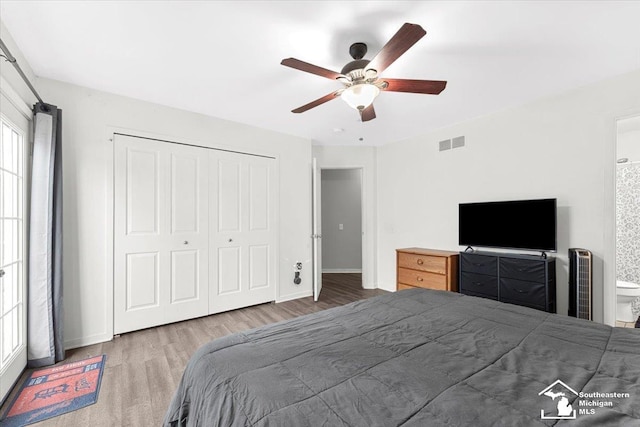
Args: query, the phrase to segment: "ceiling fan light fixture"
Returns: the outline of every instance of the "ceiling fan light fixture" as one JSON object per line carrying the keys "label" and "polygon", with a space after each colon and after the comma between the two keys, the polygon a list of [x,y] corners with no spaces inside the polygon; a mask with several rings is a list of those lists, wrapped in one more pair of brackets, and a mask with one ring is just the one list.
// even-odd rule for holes
{"label": "ceiling fan light fixture", "polygon": [[343,87],[293,110],[292,113],[302,113],[341,96],[347,104],[354,109],[358,110],[361,121],[367,122],[376,118],[376,113],[372,103],[381,91],[398,92],[438,95],[445,89],[447,81],[385,78],[378,76],[383,72],[426,34],[425,30],[418,24],[405,23],[401,27],[372,59],[364,59],[367,49],[366,43],[358,42],[351,45],[349,52],[353,59],[343,67],[340,73],[293,58],[286,58],[281,61],[282,65],[342,83]]}
{"label": "ceiling fan light fixture", "polygon": [[378,87],[372,84],[366,83],[355,84],[347,88],[342,92],[341,97],[349,106],[357,110],[363,110],[373,103],[374,99],[379,95],[380,91]]}

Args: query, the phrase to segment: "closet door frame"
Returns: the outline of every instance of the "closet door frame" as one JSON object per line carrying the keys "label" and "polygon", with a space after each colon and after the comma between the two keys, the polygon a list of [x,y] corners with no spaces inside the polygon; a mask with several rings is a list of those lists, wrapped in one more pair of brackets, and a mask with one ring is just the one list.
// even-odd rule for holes
{"label": "closet door frame", "polygon": [[[274,248],[277,260],[280,254],[279,211],[279,203],[280,199],[279,188],[280,172],[279,174],[280,161],[279,157],[270,152],[262,152],[258,150],[240,150],[236,147],[220,144],[211,145],[198,140],[186,138],[177,138],[162,134],[113,126],[106,126],[104,135],[105,153],[106,210],[105,215],[106,222],[105,231],[106,252],[105,263],[105,280],[106,284],[104,297],[106,302],[105,319],[106,330],[103,335],[93,336],[90,342],[81,344],[86,345],[112,340],[114,336],[114,293],[115,277],[114,273],[115,213],[115,148],[114,144],[115,134],[157,140],[162,142],[189,145],[209,149],[234,152],[241,154],[259,156],[274,159],[276,172],[275,173],[276,180],[274,187],[274,197],[276,221],[275,220],[276,234]],[[276,301],[279,294],[279,284],[280,274],[279,261],[274,266],[276,279],[274,297]]]}

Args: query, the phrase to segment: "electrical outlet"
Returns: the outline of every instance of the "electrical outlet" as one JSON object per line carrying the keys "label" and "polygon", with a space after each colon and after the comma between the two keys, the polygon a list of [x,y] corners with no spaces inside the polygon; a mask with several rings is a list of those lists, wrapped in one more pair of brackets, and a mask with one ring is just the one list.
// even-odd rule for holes
{"label": "electrical outlet", "polygon": [[302,270],[302,262],[296,262],[295,268],[299,271]]}

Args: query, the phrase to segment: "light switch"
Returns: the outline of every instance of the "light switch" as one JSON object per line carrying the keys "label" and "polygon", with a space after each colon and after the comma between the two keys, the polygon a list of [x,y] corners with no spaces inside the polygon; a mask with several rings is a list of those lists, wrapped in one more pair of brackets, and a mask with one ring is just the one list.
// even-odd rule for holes
{"label": "light switch", "polygon": [[343,230],[344,228],[343,224],[339,224],[339,230]]}

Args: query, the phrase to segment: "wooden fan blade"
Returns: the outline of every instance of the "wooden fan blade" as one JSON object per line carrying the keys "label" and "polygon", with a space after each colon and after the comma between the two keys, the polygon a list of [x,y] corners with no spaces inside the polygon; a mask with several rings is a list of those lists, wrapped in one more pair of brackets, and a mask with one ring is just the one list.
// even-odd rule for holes
{"label": "wooden fan blade", "polygon": [[287,66],[292,68],[313,74],[330,79],[334,80],[344,75],[338,73],[315,65],[293,58],[289,58],[282,60],[281,65]]}
{"label": "wooden fan blade", "polygon": [[370,121],[371,120],[375,118],[376,118],[375,110],[374,109],[373,104],[372,104],[360,111],[361,118],[362,122]]}
{"label": "wooden fan blade", "polygon": [[365,69],[374,69],[379,74],[396,60],[427,33],[420,25],[415,24],[405,23],[369,63]]}
{"label": "wooden fan blade", "polygon": [[342,90],[338,90],[313,101],[307,104],[292,110],[293,113],[301,113],[318,106],[331,100],[337,98],[340,94]]}
{"label": "wooden fan blade", "polygon": [[446,81],[424,80],[420,80],[384,78],[385,79],[380,79],[389,85],[384,89],[385,91],[400,92],[405,92],[437,95],[445,89],[447,83]]}

